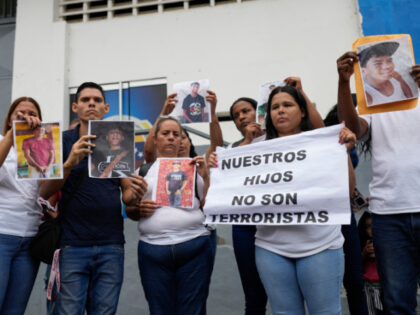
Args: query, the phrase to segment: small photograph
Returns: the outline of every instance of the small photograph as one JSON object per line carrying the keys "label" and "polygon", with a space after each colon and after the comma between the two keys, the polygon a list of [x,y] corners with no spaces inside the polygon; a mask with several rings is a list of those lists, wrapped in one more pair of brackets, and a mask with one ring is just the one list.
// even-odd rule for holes
{"label": "small photograph", "polygon": [[191,165],[191,158],[161,158],[156,161],[158,164],[158,180],[155,185],[153,192],[154,199],[158,205],[165,206],[187,208],[192,208],[193,206],[195,179],[195,171],[196,173],[195,165]]}
{"label": "small photograph", "polygon": [[61,148],[62,144],[61,135],[61,126],[60,122],[54,122],[42,123],[39,127],[32,129],[23,121],[15,121],[13,126],[14,130],[14,144],[17,154],[17,170],[16,179],[58,179],[63,178]]}
{"label": "small photograph", "polygon": [[389,40],[370,43],[358,46],[357,51],[359,54],[359,65],[361,74],[364,93],[367,107],[374,106],[416,98],[418,97],[418,87],[409,72],[413,64],[412,49],[407,35]]}
{"label": "small photograph", "polygon": [[275,81],[273,82],[269,82],[264,84],[260,86],[259,91],[258,101],[257,114],[256,121],[261,124],[262,127],[265,128],[265,119],[267,111],[268,105],[268,99],[270,94],[273,89],[279,86],[285,86],[285,82],[283,81]]}
{"label": "small photograph", "polygon": [[171,115],[177,119],[183,124],[205,122],[211,122],[210,107],[210,103],[205,98],[207,94],[207,90],[209,89],[209,80],[200,80],[196,81],[192,81],[173,84],[173,90],[177,95],[178,102],[175,107]]}
{"label": "small photograph", "polygon": [[97,146],[93,149],[93,153],[89,155],[89,176],[95,178],[116,178],[129,177],[134,171],[134,122],[132,121],[89,121],[89,134],[97,136],[92,142]]}

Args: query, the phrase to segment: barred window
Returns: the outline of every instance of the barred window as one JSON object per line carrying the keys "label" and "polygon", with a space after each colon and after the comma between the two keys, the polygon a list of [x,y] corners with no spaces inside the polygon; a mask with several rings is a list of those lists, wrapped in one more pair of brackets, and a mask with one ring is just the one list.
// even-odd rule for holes
{"label": "barred window", "polygon": [[16,8],[17,0],[0,0],[0,24],[15,22],[16,14]]}
{"label": "barred window", "polygon": [[171,10],[182,9],[190,9],[198,7],[212,7],[224,3],[239,3],[253,0],[59,0],[59,18],[69,22],[85,22],[98,19],[111,19],[115,17],[126,16],[134,16],[153,13],[160,13]]}

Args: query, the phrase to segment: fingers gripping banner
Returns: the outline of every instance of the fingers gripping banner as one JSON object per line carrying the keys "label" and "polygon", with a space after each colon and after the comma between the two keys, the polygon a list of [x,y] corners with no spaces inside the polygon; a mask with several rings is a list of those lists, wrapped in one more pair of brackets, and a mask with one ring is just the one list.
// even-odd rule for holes
{"label": "fingers gripping banner", "polygon": [[348,164],[346,147],[338,142],[341,125],[331,127],[318,129],[296,135],[261,142],[245,146],[228,149],[221,148],[217,151],[218,167],[211,169],[211,184],[206,199],[204,211],[207,224],[295,225],[300,224],[350,224],[350,214]]}

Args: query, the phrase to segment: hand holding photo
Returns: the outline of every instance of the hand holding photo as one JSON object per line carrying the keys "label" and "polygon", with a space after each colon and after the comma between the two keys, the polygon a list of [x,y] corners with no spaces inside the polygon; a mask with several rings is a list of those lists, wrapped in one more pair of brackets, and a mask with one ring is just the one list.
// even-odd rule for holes
{"label": "hand holding photo", "polygon": [[26,122],[20,121],[14,121],[13,127],[14,133],[14,144],[17,154],[17,170],[16,179],[58,179],[62,178],[61,143],[61,131],[60,122],[43,123],[34,129],[30,128]]}
{"label": "hand holding photo", "polygon": [[193,206],[195,182],[196,165],[191,164],[191,158],[161,158],[156,161],[158,164],[158,180],[153,190],[153,199],[158,205],[165,206],[187,208],[192,208]]}
{"label": "hand holding photo", "polygon": [[204,122],[211,122],[210,107],[210,103],[206,99],[207,91],[209,88],[209,80],[200,80],[196,81],[191,81],[178,83],[174,84],[173,89],[177,96],[178,101],[171,115],[179,120],[182,124]]}
{"label": "hand holding photo", "polygon": [[[378,40],[358,45],[356,47],[359,59],[357,72],[355,68],[356,86],[362,86],[363,90],[363,95],[358,95],[358,99],[364,97],[364,102],[368,108],[381,105],[410,100],[418,97],[418,89],[416,84],[410,74],[410,70],[414,63],[412,52],[410,37],[406,35],[385,40]],[[357,81],[361,79],[362,83]],[[381,36],[374,36],[377,38]]]}
{"label": "hand holding photo", "polygon": [[89,158],[89,176],[95,178],[116,178],[129,177],[134,171],[134,122],[130,121],[89,121],[89,135],[96,135],[94,142],[96,146]]}

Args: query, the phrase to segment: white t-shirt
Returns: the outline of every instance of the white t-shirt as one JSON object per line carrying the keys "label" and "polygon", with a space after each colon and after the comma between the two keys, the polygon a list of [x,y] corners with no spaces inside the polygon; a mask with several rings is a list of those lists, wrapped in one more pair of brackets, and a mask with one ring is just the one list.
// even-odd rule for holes
{"label": "white t-shirt", "polygon": [[420,108],[419,104],[415,109],[368,115],[359,116],[368,122],[371,135],[371,145],[373,178],[370,184],[370,192],[369,207],[372,212],[378,214],[392,214],[420,212]]}
{"label": "white t-shirt", "polygon": [[300,258],[310,256],[321,252],[328,249],[336,249],[341,248],[344,242],[344,238],[341,232],[341,225],[310,225],[270,226],[258,225],[257,228],[255,245],[283,256],[291,258]]}
{"label": "white t-shirt", "polygon": [[[271,226],[257,225],[257,230],[255,236],[255,245],[283,256],[291,258],[297,258],[306,257],[320,252],[327,249],[337,249],[342,247],[344,240],[341,231],[341,225],[329,225],[319,226],[315,225],[289,226]],[[265,135],[253,139],[252,144],[266,140],[266,135]]]}
{"label": "white t-shirt", "polygon": [[[12,146],[4,163],[0,168],[0,234],[10,235],[24,237],[30,237],[36,235],[42,216],[42,212],[41,207],[37,201],[38,193],[38,182],[35,180],[16,180],[17,166],[17,157],[15,149]],[[4,137],[0,135],[0,141]]]}
{"label": "white t-shirt", "polygon": [[392,95],[388,96],[385,95],[367,83],[364,84],[365,92],[369,94],[372,98],[372,105],[366,105],[369,106],[367,107],[386,103],[393,102],[403,100],[407,98],[404,93],[401,87],[401,85],[396,79],[392,78],[391,77],[390,82],[392,84],[393,88],[394,91]]}
{"label": "white t-shirt", "polygon": [[[181,208],[176,208],[168,206],[164,206],[157,208],[153,215],[139,220],[138,228],[140,235],[140,240],[155,245],[171,245],[185,242],[203,235],[209,235],[210,233],[203,224],[204,220],[204,213],[199,209],[200,201],[194,196],[193,209]],[[148,189],[142,200],[152,200],[152,192],[156,179],[157,163],[153,163],[145,177],[148,187]],[[198,196],[202,199],[204,186],[204,182],[201,176],[197,174],[196,181],[196,187],[198,191]]]}

